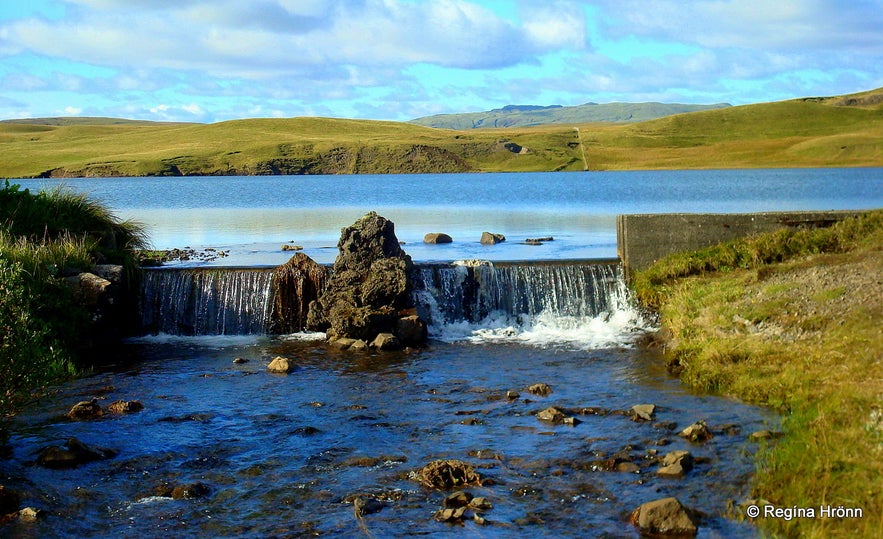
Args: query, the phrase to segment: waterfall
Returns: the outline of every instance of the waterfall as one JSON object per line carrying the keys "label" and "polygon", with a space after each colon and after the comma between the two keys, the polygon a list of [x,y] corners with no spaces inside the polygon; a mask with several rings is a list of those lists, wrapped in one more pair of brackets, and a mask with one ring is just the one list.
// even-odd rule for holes
{"label": "waterfall", "polygon": [[147,333],[165,333],[175,335],[216,335],[261,334],[266,333],[270,320],[273,296],[273,269],[188,268],[164,269],[147,269],[143,273],[141,292],[141,310],[142,330]]}
{"label": "waterfall", "polygon": [[[412,276],[415,303],[419,314],[428,324],[431,337],[443,340],[531,340],[540,344],[565,342],[583,346],[598,346],[624,342],[623,336],[646,325],[630,300],[620,264],[615,261],[569,261],[555,262],[448,264],[416,264]],[[142,283],[141,310],[143,331],[150,334],[215,335],[285,333],[301,331],[306,317],[306,307],[324,285],[327,269],[296,265],[288,268],[162,268],[145,270]]]}
{"label": "waterfall", "polygon": [[648,326],[631,300],[621,265],[616,261],[569,261],[567,262],[439,264],[418,265],[415,269],[415,299],[420,316],[428,321],[431,336],[443,340],[499,341],[504,340],[528,341],[543,344],[566,342],[578,346],[592,347],[627,343],[634,330]]}

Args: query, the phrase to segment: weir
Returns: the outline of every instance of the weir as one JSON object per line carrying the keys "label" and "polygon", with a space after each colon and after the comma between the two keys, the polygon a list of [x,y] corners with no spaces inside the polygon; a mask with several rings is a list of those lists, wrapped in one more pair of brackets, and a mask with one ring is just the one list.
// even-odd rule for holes
{"label": "weir", "polygon": [[[431,327],[461,322],[474,323],[494,314],[508,317],[531,316],[543,313],[556,317],[589,318],[628,307],[628,293],[621,265],[614,259],[578,261],[484,262],[477,265],[462,265],[435,263],[416,264],[411,277],[418,311]],[[141,291],[141,309],[142,331],[146,334],[199,335],[239,335],[272,333],[280,324],[276,324],[274,305],[280,302],[278,287],[274,279],[275,268],[156,268],[144,270]],[[281,301],[300,302],[307,298],[282,298]]]}

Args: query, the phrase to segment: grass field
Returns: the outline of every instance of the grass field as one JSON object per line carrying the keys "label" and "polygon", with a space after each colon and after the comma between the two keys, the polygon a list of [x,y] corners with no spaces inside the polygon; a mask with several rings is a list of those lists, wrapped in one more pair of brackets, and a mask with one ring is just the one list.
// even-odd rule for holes
{"label": "grass field", "polygon": [[407,123],[320,118],[254,119],[205,124],[150,123],[97,118],[30,120],[22,123],[0,122],[0,177],[305,174],[541,171],[584,170],[581,142],[585,146],[587,166],[592,170],[858,166],[883,166],[883,89],[848,96],[809,98],[681,114],[635,124],[546,125],[528,128],[452,130],[428,128]]}

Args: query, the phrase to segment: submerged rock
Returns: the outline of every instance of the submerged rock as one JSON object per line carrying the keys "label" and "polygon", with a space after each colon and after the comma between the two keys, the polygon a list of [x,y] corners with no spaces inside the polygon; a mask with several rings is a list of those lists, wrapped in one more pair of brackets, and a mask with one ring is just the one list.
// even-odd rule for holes
{"label": "submerged rock", "polygon": [[630,411],[632,415],[632,419],[635,421],[643,420],[645,421],[649,421],[653,419],[653,415],[655,411],[655,405],[651,404],[639,404],[631,407]]}
{"label": "submerged rock", "polygon": [[695,514],[674,497],[670,497],[645,503],[638,507],[632,514],[630,520],[643,534],[658,536],[691,536],[696,534],[698,530]]}
{"label": "submerged rock", "polygon": [[40,450],[38,455],[37,464],[44,467],[54,469],[67,469],[74,468],[83,464],[99,460],[110,459],[117,455],[117,451],[95,446],[90,446],[82,442],[75,438],[70,438],[65,447],[55,446],[46,447]]}
{"label": "submerged rock", "polygon": [[546,397],[552,393],[552,387],[545,383],[538,383],[532,385],[527,388],[529,393],[534,395]]}
{"label": "submerged rock", "polygon": [[112,403],[108,406],[108,411],[115,414],[127,414],[140,412],[144,407],[142,403],[136,400],[128,401],[119,400]]}
{"label": "submerged rock", "polygon": [[89,401],[82,401],[75,404],[66,415],[71,419],[76,420],[89,420],[98,418],[104,415],[104,411],[98,403],[98,399],[93,398]]}
{"label": "submerged rock", "polygon": [[677,450],[668,453],[663,459],[661,468],[657,470],[657,474],[661,476],[672,477],[681,477],[693,468],[694,460],[690,452],[683,450]]}
{"label": "submerged rock", "polygon": [[432,461],[419,470],[416,474],[416,479],[426,487],[444,490],[459,487],[472,485],[481,486],[481,479],[479,474],[475,472],[470,464],[458,460],[450,459]]}

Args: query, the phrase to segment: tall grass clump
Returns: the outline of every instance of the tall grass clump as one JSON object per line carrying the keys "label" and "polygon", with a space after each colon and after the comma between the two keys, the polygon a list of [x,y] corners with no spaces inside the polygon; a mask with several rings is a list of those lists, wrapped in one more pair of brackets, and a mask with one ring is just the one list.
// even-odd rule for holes
{"label": "tall grass clump", "polygon": [[91,269],[97,263],[118,263],[134,268],[132,249],[145,245],[143,230],[137,224],[118,220],[107,209],[83,195],[59,189],[34,194],[7,181],[0,191],[0,419],[7,416],[35,390],[75,374],[82,354],[83,336],[89,331],[91,319],[87,310],[75,300],[73,290],[62,281],[64,276]]}

